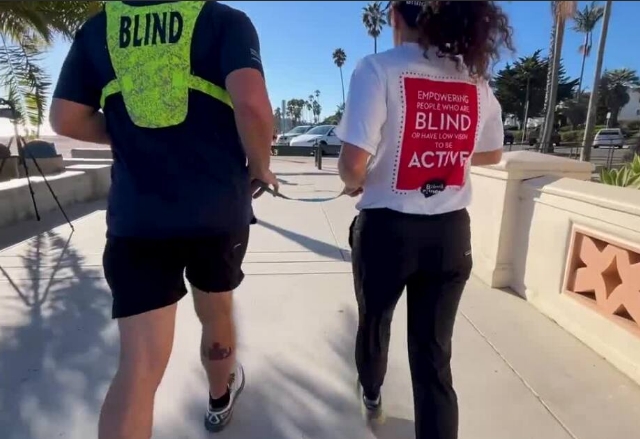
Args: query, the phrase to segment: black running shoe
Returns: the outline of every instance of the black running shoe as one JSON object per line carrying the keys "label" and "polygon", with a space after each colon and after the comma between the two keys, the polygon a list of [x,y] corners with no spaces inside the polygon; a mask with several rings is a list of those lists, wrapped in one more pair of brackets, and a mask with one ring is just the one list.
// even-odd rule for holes
{"label": "black running shoe", "polygon": [[228,424],[231,420],[235,404],[245,385],[245,375],[242,366],[238,364],[235,371],[230,375],[229,384],[230,400],[227,406],[221,409],[215,409],[209,404],[205,417],[205,428],[209,431],[214,433],[221,432]]}

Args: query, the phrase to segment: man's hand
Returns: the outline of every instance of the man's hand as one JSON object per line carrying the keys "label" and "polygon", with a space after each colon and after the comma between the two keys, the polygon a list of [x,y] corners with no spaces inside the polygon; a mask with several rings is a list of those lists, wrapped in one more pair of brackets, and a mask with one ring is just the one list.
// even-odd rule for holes
{"label": "man's hand", "polygon": [[252,197],[256,199],[263,195],[266,190],[269,186],[272,186],[275,193],[279,192],[279,182],[274,174],[268,169],[265,170],[257,171],[250,170],[251,181]]}

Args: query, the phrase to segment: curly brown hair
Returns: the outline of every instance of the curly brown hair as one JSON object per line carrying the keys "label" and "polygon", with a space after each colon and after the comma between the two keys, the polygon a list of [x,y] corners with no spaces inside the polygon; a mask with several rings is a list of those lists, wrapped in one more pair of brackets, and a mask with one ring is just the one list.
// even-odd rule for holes
{"label": "curly brown hair", "polygon": [[[406,23],[412,28],[417,30],[419,34],[419,43],[425,50],[425,58],[429,48],[435,47],[439,55],[448,57],[459,63],[461,57],[471,76],[488,79],[492,65],[500,59],[500,50],[504,47],[513,52],[513,30],[509,23],[508,17],[494,1],[424,1],[422,2],[408,2],[411,4],[422,3],[422,10],[417,16],[415,23]],[[395,7],[401,7],[401,2],[393,2]]]}

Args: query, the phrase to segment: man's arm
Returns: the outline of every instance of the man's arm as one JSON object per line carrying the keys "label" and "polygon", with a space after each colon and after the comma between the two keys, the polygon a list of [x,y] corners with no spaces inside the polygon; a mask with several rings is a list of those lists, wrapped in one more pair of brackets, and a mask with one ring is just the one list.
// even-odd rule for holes
{"label": "man's arm", "polygon": [[233,103],[236,123],[239,134],[248,159],[250,171],[254,177],[258,178],[269,172],[271,151],[271,143],[274,126],[272,110],[267,91],[260,54],[260,47],[257,33],[250,19],[242,12],[235,10],[230,10],[228,19],[225,19],[225,26],[221,53],[222,57],[221,64],[227,90]]}
{"label": "man's arm", "polygon": [[343,141],[343,145],[338,163],[339,174],[348,192],[361,188],[364,184],[367,171],[367,165],[369,158],[377,152],[378,145],[381,139],[381,130],[386,118],[386,86],[376,68],[370,59],[364,58],[357,66],[352,75],[345,110],[340,124],[336,130],[337,136]]}
{"label": "man's arm", "polygon": [[54,94],[50,111],[50,123],[54,131],[60,135],[82,141],[104,144],[110,144],[110,139],[107,132],[104,114],[99,111],[100,103],[101,89],[95,81],[96,75],[91,72],[92,65],[85,53],[83,38],[83,30],[79,30],[64,62]]}
{"label": "man's arm", "polygon": [[111,141],[106,128],[106,121],[103,113],[99,112],[93,107],[58,98],[53,98],[50,113],[50,123],[53,130],[59,135],[86,142],[101,144],[110,145]]}

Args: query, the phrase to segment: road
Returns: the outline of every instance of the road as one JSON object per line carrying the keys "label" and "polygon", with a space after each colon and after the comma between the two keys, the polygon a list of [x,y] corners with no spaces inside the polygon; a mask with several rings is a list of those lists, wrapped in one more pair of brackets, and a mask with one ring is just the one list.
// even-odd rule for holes
{"label": "road", "polygon": [[[592,150],[592,162],[597,166],[604,166],[617,165],[621,163],[623,158],[628,153],[628,145],[622,149],[600,148]],[[75,148],[108,148],[104,145],[81,142],[66,138],[57,136],[42,136],[43,140],[54,142],[58,153],[66,157],[71,157],[71,150]],[[579,149],[575,147],[561,147],[555,147],[555,154],[567,157],[574,158],[579,157]],[[530,147],[527,145],[512,145],[514,146],[505,145],[505,151],[517,151]],[[0,143],[6,144],[9,139],[0,137]],[[15,147],[12,147],[13,153],[15,153]]]}

